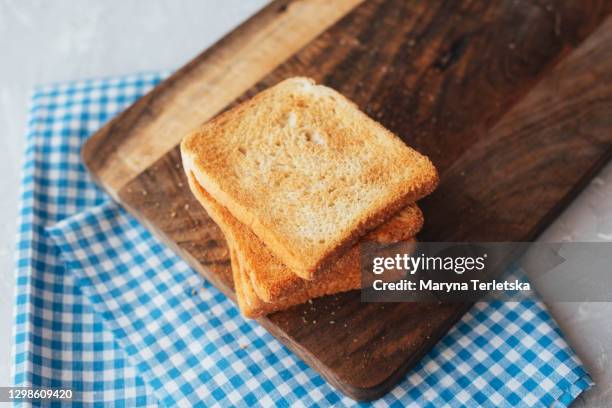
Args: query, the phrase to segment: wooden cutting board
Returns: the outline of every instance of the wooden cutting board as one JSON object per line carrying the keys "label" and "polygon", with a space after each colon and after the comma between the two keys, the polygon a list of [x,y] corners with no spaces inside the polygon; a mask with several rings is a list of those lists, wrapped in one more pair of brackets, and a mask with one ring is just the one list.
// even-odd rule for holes
{"label": "wooden cutting board", "polygon": [[[527,241],[536,237],[570,201],[612,155],[612,18],[608,18],[612,2],[591,0],[550,2],[465,0],[439,1],[371,0],[301,1],[275,1],[219,42],[204,52],[96,133],[83,147],[83,160],[97,182],[151,230],[229,297],[234,298],[228,254],[222,234],[188,191],[177,146],[184,133],[232,105],[285,78],[296,75],[307,75],[342,92],[369,114],[433,160],[441,175],[440,187],[422,203],[427,223],[419,238],[428,241]],[[361,304],[358,291],[324,298],[260,319],[261,324],[341,391],[356,399],[375,399],[389,390],[467,310],[468,304]]]}

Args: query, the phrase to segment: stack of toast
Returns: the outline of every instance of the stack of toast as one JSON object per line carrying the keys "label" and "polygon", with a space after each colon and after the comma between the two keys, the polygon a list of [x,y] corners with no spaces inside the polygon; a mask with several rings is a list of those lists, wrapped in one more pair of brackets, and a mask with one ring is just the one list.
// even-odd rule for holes
{"label": "stack of toast", "polygon": [[381,125],[360,111],[357,106],[335,91],[306,78],[297,77],[285,80],[208,122],[185,137],[181,144],[181,154],[191,191],[224,233],[230,253],[234,284],[239,307],[245,317],[256,318],[321,296],[361,288],[359,243],[366,240],[385,243],[413,240],[425,221],[416,201],[434,191],[438,181],[437,171],[429,159],[409,147]]}

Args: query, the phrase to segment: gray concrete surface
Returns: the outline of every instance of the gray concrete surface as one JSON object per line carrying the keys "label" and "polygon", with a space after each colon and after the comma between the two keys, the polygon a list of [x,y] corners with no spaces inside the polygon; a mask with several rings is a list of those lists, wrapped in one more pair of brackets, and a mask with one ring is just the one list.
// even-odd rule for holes
{"label": "gray concrete surface", "polygon": [[[28,94],[35,84],[111,75],[176,68],[229,31],[265,4],[266,0],[157,0],[153,1],[135,0],[72,0],[39,1],[29,0],[0,0],[0,175],[0,321],[0,385],[9,385],[11,377],[12,310],[14,283],[14,263],[13,256],[21,162],[24,138]],[[549,305],[570,343],[581,357],[599,385],[584,395],[574,406],[612,406],[612,303],[558,303]],[[612,165],[609,165],[545,234],[548,240],[612,241]]]}

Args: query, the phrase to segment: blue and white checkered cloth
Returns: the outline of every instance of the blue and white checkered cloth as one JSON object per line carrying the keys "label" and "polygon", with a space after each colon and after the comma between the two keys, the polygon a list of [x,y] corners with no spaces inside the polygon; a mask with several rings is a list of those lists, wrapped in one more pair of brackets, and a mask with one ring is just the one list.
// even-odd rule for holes
{"label": "blue and white checkered cloth", "polygon": [[[84,405],[118,405],[285,406],[350,405],[354,402],[333,389],[321,377],[255,322],[242,319],[234,304],[202,278],[92,184],[80,161],[80,147],[87,136],[159,81],[160,75],[140,75],[113,79],[80,82],[39,88],[33,96],[24,171],[18,251],[14,384],[21,386],[69,387],[75,390],[76,401]],[[541,302],[535,299],[521,302],[479,302],[391,392],[373,404],[379,406],[492,406],[566,406],[593,383]]]}

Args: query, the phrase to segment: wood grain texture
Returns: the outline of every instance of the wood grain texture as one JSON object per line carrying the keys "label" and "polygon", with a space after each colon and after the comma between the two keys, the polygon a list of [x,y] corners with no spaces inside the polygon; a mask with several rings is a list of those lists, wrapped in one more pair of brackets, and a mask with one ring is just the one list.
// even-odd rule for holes
{"label": "wood grain texture", "polygon": [[335,0],[331,2],[324,0],[275,0],[214,45],[196,57],[96,133],[83,147],[82,154],[84,163],[97,180],[115,198],[117,191],[179,142],[187,132],[212,117],[260,79],[344,15],[363,0]]}
{"label": "wood grain texture", "polygon": [[[533,239],[609,158],[612,150],[612,122],[609,114],[612,103],[612,19],[607,19],[612,3],[603,1],[558,1],[552,5],[523,1],[431,1],[369,0],[358,7],[243,94],[238,102],[291,75],[307,75],[342,92],[368,113],[432,159],[442,174],[439,190],[422,202],[427,224],[419,239],[434,241],[521,241]],[[320,299],[259,320],[264,326],[339,389],[356,399],[372,399],[384,394],[461,317],[469,304],[361,304],[358,291]],[[227,295],[233,297],[227,250],[222,235],[189,193],[176,147],[120,190],[117,197],[129,210]]]}

